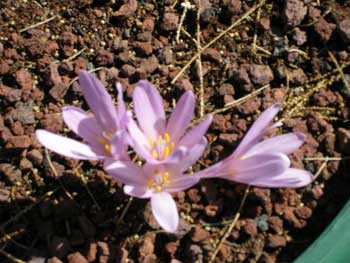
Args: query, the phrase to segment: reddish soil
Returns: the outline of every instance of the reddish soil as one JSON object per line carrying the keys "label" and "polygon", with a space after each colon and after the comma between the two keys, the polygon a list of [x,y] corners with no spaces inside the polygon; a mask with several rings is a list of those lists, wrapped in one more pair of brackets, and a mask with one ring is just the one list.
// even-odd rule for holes
{"label": "reddish soil", "polygon": [[[178,42],[175,37],[183,12],[182,1],[138,1],[134,0],[110,1],[85,0],[67,1],[2,0],[0,5],[0,262],[184,262],[208,262],[219,241],[227,229],[227,222],[234,218],[246,187],[220,180],[204,180],[192,189],[177,193],[176,198],[182,219],[179,232],[175,235],[161,232],[151,216],[147,201],[129,198],[123,194],[120,184],[104,173],[100,162],[80,162],[46,152],[34,138],[34,129],[43,128],[62,134],[74,136],[63,123],[60,111],[62,105],[77,105],[87,109],[75,77],[80,69],[93,70],[115,97],[114,83],[118,80],[123,84],[128,103],[135,83],[140,79],[147,79],[159,87],[169,111],[184,90],[193,90],[198,100],[198,119],[200,110],[200,100],[204,102],[205,113],[215,112],[214,121],[207,136],[210,146],[194,171],[218,161],[234,150],[246,131],[263,110],[279,100],[285,104],[279,117],[284,119],[283,132],[301,131],[307,134],[307,143],[291,156],[294,167],[305,168],[316,175],[324,161],[310,161],[303,158],[346,157],[350,154],[349,92],[350,80],[349,60],[350,26],[350,1],[312,1],[292,0],[268,1],[248,17],[244,15],[257,1],[223,0],[201,0],[200,41],[203,47],[236,21],[240,21],[233,29],[216,41],[201,54],[202,68],[195,62],[172,84],[173,80],[185,65],[197,52],[196,41],[198,0],[191,1],[193,8],[187,12]],[[214,262],[291,262],[311,244],[342,207],[350,193],[349,159],[327,162],[314,183],[302,189],[271,189],[251,188],[237,224],[222,245]],[[271,85],[259,93],[255,93],[242,103],[219,110],[267,84]],[[203,78],[204,96],[200,95],[200,77],[202,73]]]}

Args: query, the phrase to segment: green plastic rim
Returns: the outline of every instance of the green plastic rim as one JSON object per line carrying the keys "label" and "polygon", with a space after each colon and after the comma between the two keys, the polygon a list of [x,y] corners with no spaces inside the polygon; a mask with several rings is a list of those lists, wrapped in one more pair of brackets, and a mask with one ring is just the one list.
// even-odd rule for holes
{"label": "green plastic rim", "polygon": [[332,222],[315,242],[300,256],[293,263],[310,263],[314,262],[321,263],[350,263],[350,199]]}

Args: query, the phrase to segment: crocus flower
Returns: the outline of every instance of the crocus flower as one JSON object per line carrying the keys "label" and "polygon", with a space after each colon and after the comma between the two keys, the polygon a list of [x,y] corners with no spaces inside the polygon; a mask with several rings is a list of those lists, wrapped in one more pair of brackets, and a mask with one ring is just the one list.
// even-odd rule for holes
{"label": "crocus flower", "polygon": [[207,143],[206,139],[202,139],[201,143],[194,147],[191,153],[197,152],[192,156],[188,156],[177,163],[146,163],[141,167],[132,162],[128,162],[107,160],[104,165],[104,169],[108,174],[112,175],[115,179],[124,183],[124,192],[129,195],[139,198],[150,198],[151,208],[154,217],[161,227],[167,231],[174,232],[178,227],[179,217],[176,204],[171,194],[172,193],[184,190],[196,184],[200,178],[191,174],[183,174],[187,169],[197,161],[197,156],[201,155],[205,149]]}
{"label": "crocus flower", "polygon": [[287,155],[292,153],[302,145],[306,138],[304,134],[297,132],[280,135],[261,141],[265,134],[271,129],[281,125],[279,122],[269,126],[270,123],[279,111],[281,105],[277,103],[267,109],[261,115],[254,123],[247,133],[238,147],[230,156],[214,165],[195,174],[202,178],[212,178],[218,177],[237,182],[262,187],[301,187],[309,184],[312,180],[312,175],[307,171],[300,169],[290,168],[290,161]]}
{"label": "crocus flower", "polygon": [[96,76],[86,71],[79,71],[79,83],[84,96],[94,116],[92,116],[84,111],[80,108],[72,106],[63,107],[62,112],[63,120],[70,129],[84,140],[84,143],[40,129],[36,131],[36,137],[40,143],[49,149],[59,154],[75,159],[96,160],[108,158],[127,159],[126,124],[128,118],[126,113],[121,85],[117,82],[118,98],[118,114],[111,97]]}
{"label": "crocus flower", "polygon": [[149,163],[177,162],[185,156],[193,156],[199,144],[204,142],[203,137],[212,121],[212,116],[209,115],[199,124],[186,133],[188,127],[193,116],[195,104],[195,99],[192,91],[186,91],[179,100],[168,121],[166,119],[161,96],[155,87],[147,81],[141,80],[136,84],[133,97],[134,108],[138,124],[133,120],[128,121],[128,129],[131,141],[131,145],[137,154]]}

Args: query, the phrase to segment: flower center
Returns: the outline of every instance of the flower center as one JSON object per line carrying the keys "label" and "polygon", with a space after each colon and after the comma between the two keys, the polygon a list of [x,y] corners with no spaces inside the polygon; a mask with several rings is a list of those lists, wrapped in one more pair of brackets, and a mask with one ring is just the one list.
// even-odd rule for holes
{"label": "flower center", "polygon": [[111,154],[111,146],[110,146],[112,138],[112,133],[108,132],[109,131],[104,131],[102,134],[102,136],[97,137],[96,140],[103,145],[105,151],[108,156],[112,155]]}
{"label": "flower center", "polygon": [[163,136],[161,135],[158,136],[157,141],[154,140],[153,137],[150,137],[149,139],[149,143],[151,150],[153,159],[166,159],[171,152],[174,148],[175,146],[174,142],[172,142],[169,134],[167,133],[166,132]]}
{"label": "flower center", "polygon": [[158,170],[154,170],[153,174],[153,178],[149,178],[147,181],[148,188],[156,191],[159,192],[162,190],[164,185],[168,185],[170,182],[169,176],[170,176],[169,172],[164,172],[160,173]]}

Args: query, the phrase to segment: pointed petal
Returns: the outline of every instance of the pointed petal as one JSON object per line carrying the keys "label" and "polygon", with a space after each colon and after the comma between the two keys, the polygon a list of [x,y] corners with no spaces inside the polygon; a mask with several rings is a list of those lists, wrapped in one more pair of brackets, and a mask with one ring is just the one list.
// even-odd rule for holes
{"label": "pointed petal", "polygon": [[270,179],[274,177],[279,176],[283,173],[288,169],[290,165],[290,161],[287,156],[281,154],[272,154],[264,154],[253,156],[244,160],[237,160],[232,168],[234,173],[225,178],[241,183],[257,186],[263,187],[269,185]]}
{"label": "pointed petal", "polygon": [[258,181],[262,178],[275,176],[281,174],[287,170],[290,165],[290,161],[287,156],[283,154],[275,153],[269,153],[265,154],[256,155],[242,160],[240,159],[233,159],[229,157],[210,167],[196,173],[196,175],[202,178],[221,177],[230,180],[238,182],[247,184],[256,185],[254,182]]}
{"label": "pointed petal", "polygon": [[164,133],[165,129],[165,114],[163,106],[162,99],[159,93],[155,87],[147,81],[141,79],[136,85],[133,95],[134,108],[137,119],[139,124],[141,128],[145,133],[147,137],[153,137],[153,139],[157,139],[158,135]]}
{"label": "pointed petal", "polygon": [[289,168],[283,173],[279,175],[272,177],[261,178],[261,180],[256,182],[258,183],[254,185],[257,185],[263,187],[277,188],[281,187],[296,188],[305,186],[311,183],[313,179],[313,175],[309,172],[305,170],[293,168]]}
{"label": "pointed petal", "polygon": [[130,143],[136,153],[141,157],[146,160],[153,160],[153,158],[150,151],[149,145],[149,141],[146,137],[145,135],[139,128],[133,119],[130,119],[128,123],[128,129],[130,137]]}
{"label": "pointed petal", "polygon": [[127,195],[143,199],[148,198],[150,198],[152,195],[152,191],[149,190],[148,187],[137,186],[129,185],[125,185],[123,188],[125,194],[127,194]]}
{"label": "pointed petal", "polygon": [[127,162],[114,160],[106,160],[104,166],[104,170],[109,174],[116,180],[129,185],[139,186],[143,187],[147,185],[146,179],[143,173],[141,168],[135,164],[131,162]]}
{"label": "pointed petal", "polygon": [[188,127],[193,116],[195,104],[195,99],[194,95],[191,91],[187,91],[182,95],[170,117],[168,121],[168,124],[166,129],[169,134],[172,141],[177,142],[182,136],[185,132]]}
{"label": "pointed petal", "polygon": [[183,174],[176,176],[171,179],[171,183],[163,188],[167,192],[176,192],[185,190],[193,186],[198,183],[200,179],[199,177],[194,175],[195,174]]}
{"label": "pointed petal", "polygon": [[[184,171],[197,162],[198,160],[202,155],[206,148],[207,144],[207,140],[205,137],[201,137],[203,138],[195,145],[188,149],[184,152],[184,156],[181,156],[177,161],[176,160],[179,171],[183,172]],[[170,158],[172,157],[172,153],[169,157]]]}
{"label": "pointed petal", "polygon": [[127,132],[123,130],[120,130],[114,134],[111,141],[110,146],[110,151],[111,155],[114,159],[126,161],[129,161],[129,157],[127,152],[128,148],[127,137],[128,136]]}
{"label": "pointed petal", "polygon": [[57,153],[71,158],[85,160],[96,160],[105,158],[105,156],[97,155],[93,149],[87,145],[79,142],[75,140],[65,137],[43,130],[38,129],[40,130],[36,130],[36,137],[41,144],[47,148]]}
{"label": "pointed petal", "polygon": [[100,124],[104,131],[114,132],[117,130],[118,120],[117,114],[111,97],[98,79],[95,75],[83,70],[79,71],[79,81],[81,89],[88,104],[90,108],[94,114],[97,121]]}
{"label": "pointed petal", "polygon": [[256,144],[256,143],[260,141],[265,134],[267,130],[267,128],[270,123],[277,114],[281,106],[281,104],[280,103],[276,103],[264,111],[253,124],[246,134],[245,136],[233,154],[234,154],[235,157],[239,157],[245,154],[245,152],[249,150],[249,148]]}
{"label": "pointed petal", "polygon": [[101,135],[102,131],[94,118],[90,116],[84,111],[77,107],[71,106],[67,106],[62,108],[62,116],[64,121],[69,128],[75,133],[86,141],[90,143],[96,143],[96,139]]}
{"label": "pointed petal", "polygon": [[170,194],[166,192],[161,192],[157,193],[154,193],[151,198],[151,202],[152,212],[156,220],[162,228],[169,232],[175,232],[178,226],[179,218],[179,217],[175,201],[174,200]]}
{"label": "pointed petal", "polygon": [[203,137],[211,124],[212,120],[212,115],[209,114],[202,122],[193,128],[183,136],[179,143],[179,146],[183,146],[187,148],[191,148],[192,146],[197,144]]}
{"label": "pointed petal", "polygon": [[287,155],[292,153],[297,149],[305,142],[306,136],[302,133],[301,133],[295,132],[297,133],[290,133],[277,136],[267,139],[259,143],[254,145],[244,156],[246,158],[257,154],[277,152],[283,153]]}

